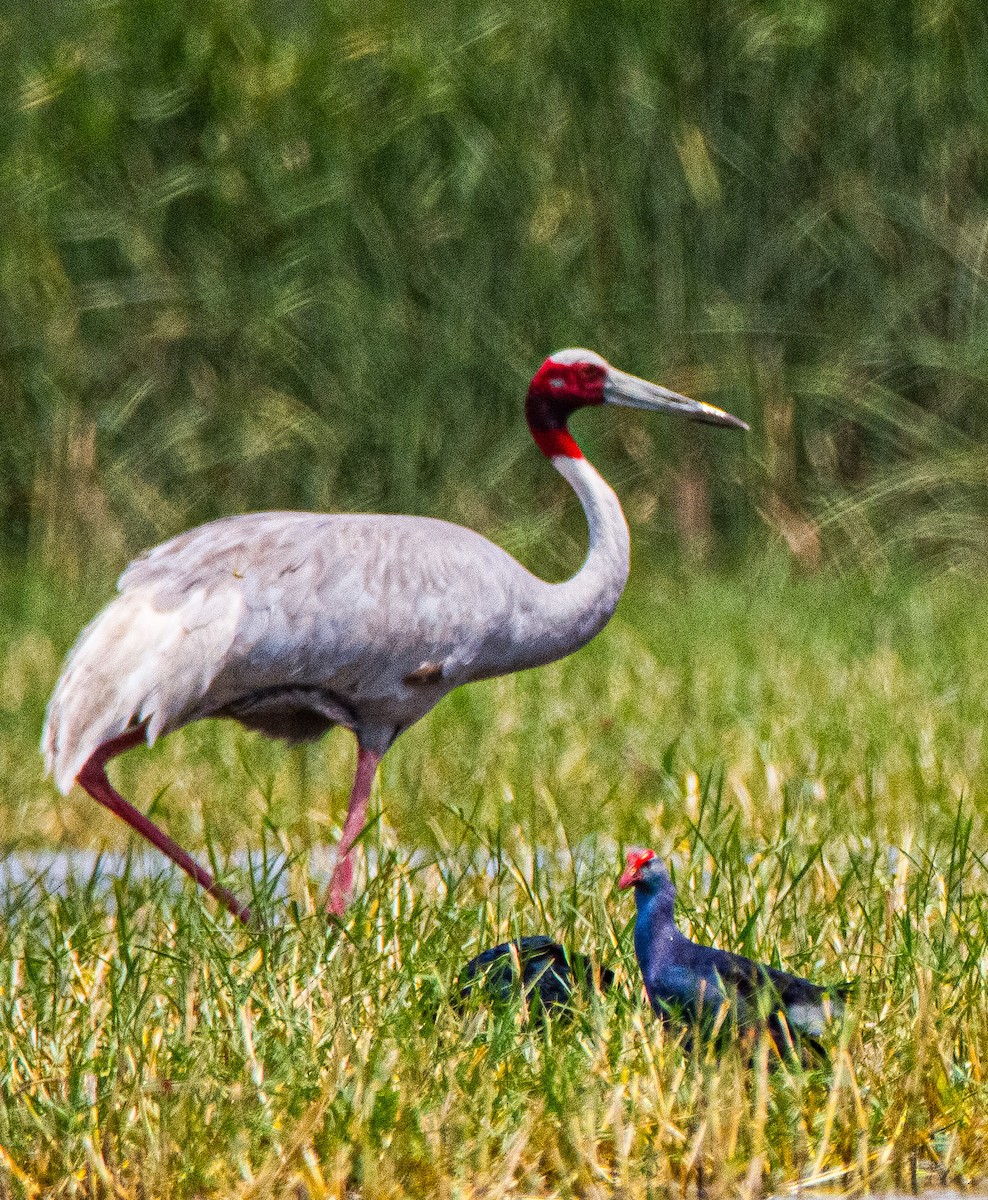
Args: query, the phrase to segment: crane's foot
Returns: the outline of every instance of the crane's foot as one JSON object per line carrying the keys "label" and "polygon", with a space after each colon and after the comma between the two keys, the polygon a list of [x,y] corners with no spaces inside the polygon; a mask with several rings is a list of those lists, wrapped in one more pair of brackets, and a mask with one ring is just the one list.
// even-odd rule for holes
{"label": "crane's foot", "polygon": [[205,890],[216,899],[235,917],[244,925],[251,925],[253,920],[252,913],[249,907],[240,903],[233,893],[214,882],[212,887]]}
{"label": "crane's foot", "polygon": [[108,760],[145,741],[145,728],[141,726],[103,744],[91,755],[77,776],[78,783],[98,802],[121,819],[169,858],[245,925],[251,922],[251,912],[230,891],[218,884],[211,874],[196,861],[189,853],[122,797],[110,784],[106,771]]}

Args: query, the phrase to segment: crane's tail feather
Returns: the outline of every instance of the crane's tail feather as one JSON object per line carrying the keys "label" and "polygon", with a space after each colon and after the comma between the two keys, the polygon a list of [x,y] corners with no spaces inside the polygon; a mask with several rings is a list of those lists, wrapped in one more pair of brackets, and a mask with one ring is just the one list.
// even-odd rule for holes
{"label": "crane's tail feather", "polygon": [[166,610],[156,607],[150,594],[139,589],[121,594],[84,629],[71,652],[49,703],[41,745],[47,767],[62,794],[67,793],[88,759],[100,745],[144,722],[148,744],[153,745],[157,737],[185,723],[207,690],[233,639],[238,606],[228,594],[188,594],[180,606]]}

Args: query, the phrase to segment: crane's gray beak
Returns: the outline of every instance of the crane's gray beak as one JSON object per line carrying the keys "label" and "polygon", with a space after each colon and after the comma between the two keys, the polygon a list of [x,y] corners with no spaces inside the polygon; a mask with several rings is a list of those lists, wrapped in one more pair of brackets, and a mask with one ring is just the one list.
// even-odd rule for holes
{"label": "crane's gray beak", "polygon": [[684,396],[652,383],[610,367],[604,387],[604,399],[606,403],[637,408],[652,411],[666,411],[678,414],[693,421],[748,431],[749,427],[746,422],[712,405]]}

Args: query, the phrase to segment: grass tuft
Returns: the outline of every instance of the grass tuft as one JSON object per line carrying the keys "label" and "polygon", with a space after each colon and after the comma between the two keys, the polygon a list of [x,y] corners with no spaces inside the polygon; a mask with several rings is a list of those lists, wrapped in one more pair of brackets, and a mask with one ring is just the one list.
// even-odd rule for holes
{"label": "grass tuft", "polygon": [[[872,590],[854,579],[795,579],[767,561],[749,578],[640,576],[611,626],[590,648],[561,665],[457,692],[388,755],[378,791],[384,814],[366,837],[370,871],[342,925],[320,915],[320,878],[345,800],[353,749],[342,735],[291,754],[221,724],[191,729],[115,767],[124,791],[216,864],[259,913],[258,928],[244,931],[151,856],[104,860],[63,888],[11,876],[0,903],[0,1176],[17,1195],[332,1196],[675,1194],[743,1195],[804,1185],[846,1190],[976,1183],[988,1175],[988,1020],[983,1002],[988,915],[983,809],[981,611],[974,582],[958,578]],[[824,981],[859,980],[846,1020],[828,1039],[832,1065],[797,1071],[764,1042],[753,1054],[690,1049],[645,1010],[631,944],[632,900],[615,889],[622,843],[651,844],[673,864],[684,932]],[[35,743],[44,700],[73,620],[27,581],[11,591],[12,630],[2,648],[5,686],[17,700],[2,734],[7,850],[128,845],[124,831],[77,793],[58,801],[41,778]],[[544,931],[616,969],[613,993],[578,1005],[572,1022],[528,1020],[518,1006],[452,1008],[461,966],[481,949],[511,937]]]}

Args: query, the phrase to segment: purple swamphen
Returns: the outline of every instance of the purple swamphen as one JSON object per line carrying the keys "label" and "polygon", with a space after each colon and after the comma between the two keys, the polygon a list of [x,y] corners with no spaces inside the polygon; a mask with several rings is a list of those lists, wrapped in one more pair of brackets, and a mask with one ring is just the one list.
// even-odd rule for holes
{"label": "purple swamphen", "polygon": [[589,957],[580,953],[568,954],[562,946],[545,935],[537,935],[499,944],[486,950],[469,961],[461,974],[460,1002],[465,1001],[478,984],[487,997],[504,1004],[519,993],[519,976],[526,1001],[547,1012],[568,1004],[577,988],[588,996],[597,990],[606,991],[614,981],[613,970],[600,967],[598,975]]}
{"label": "purple swamphen", "polygon": [[826,1058],[818,1039],[823,1033],[829,1020],[843,1016],[844,1000],[854,987],[847,982],[824,988],[805,979],[728,951],[694,943],[679,931],[674,922],[675,886],[652,850],[630,850],[626,856],[627,866],[619,881],[619,888],[634,887],[637,913],[634,934],[635,951],[652,1008],[661,1019],[682,1018],[699,1029],[714,1032],[723,1027],[717,1017],[728,1016],[727,1028],[734,1026],[743,1034],[765,1026],[780,1053],[791,1052],[803,1045]]}

